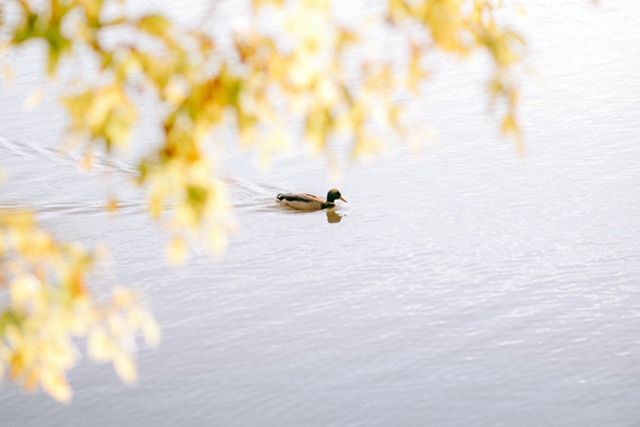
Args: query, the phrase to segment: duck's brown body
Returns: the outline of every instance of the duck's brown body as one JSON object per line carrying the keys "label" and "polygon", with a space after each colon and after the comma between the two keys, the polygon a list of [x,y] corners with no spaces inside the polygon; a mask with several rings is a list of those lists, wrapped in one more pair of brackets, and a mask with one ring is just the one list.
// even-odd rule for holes
{"label": "duck's brown body", "polygon": [[335,200],[340,200],[347,202],[341,195],[339,191],[335,189],[331,189],[328,193],[326,201],[314,195],[305,193],[281,193],[277,195],[276,200],[279,204],[283,205],[292,209],[312,211],[336,207]]}

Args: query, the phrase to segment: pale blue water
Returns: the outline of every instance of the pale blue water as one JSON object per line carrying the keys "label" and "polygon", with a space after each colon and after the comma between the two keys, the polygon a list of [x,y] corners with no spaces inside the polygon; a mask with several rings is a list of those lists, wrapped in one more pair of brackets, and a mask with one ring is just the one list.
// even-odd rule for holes
{"label": "pale blue water", "polygon": [[[640,7],[632,1],[603,2],[598,9],[578,0],[552,6],[531,4],[526,28],[530,43],[528,67],[532,72],[524,90],[523,120],[526,128],[526,154],[519,157],[510,142],[500,139],[484,102],[480,78],[468,78],[480,65],[442,68],[418,112],[441,133],[438,143],[427,143],[421,157],[396,149],[368,162],[347,165],[340,181],[329,178],[323,161],[295,154],[280,158],[269,173],[248,168],[252,155],[228,150],[223,171],[229,177],[240,227],[225,255],[215,260],[200,254],[182,270],[164,266],[163,249],[167,236],[149,221],[136,191],[124,192],[128,205],[115,219],[98,209],[110,189],[118,192],[128,164],[110,168],[99,165],[87,182],[78,180],[76,164],[54,153],[60,127],[53,105],[26,114],[15,108],[16,100],[38,81],[37,73],[20,75],[12,89],[1,88],[0,108],[0,166],[8,176],[0,197],[0,205],[34,204],[45,224],[65,238],[111,244],[115,263],[97,277],[97,287],[113,282],[134,283],[145,291],[163,329],[162,346],[139,354],[140,383],[133,389],[122,384],[109,366],[83,360],[70,376],[75,393],[72,405],[60,406],[41,393],[27,395],[5,382],[0,388],[0,426],[233,426],[237,425],[316,426],[637,426],[640,422],[640,166],[640,88],[636,70],[640,69]],[[326,213],[290,213],[274,208],[273,198],[279,190],[325,193],[334,184],[350,202],[337,212],[341,222],[329,223]]]}

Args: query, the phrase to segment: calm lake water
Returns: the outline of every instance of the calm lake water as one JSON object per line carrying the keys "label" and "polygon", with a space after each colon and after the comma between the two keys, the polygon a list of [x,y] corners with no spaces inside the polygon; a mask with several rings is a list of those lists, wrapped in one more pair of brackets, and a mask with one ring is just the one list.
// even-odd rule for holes
{"label": "calm lake water", "polygon": [[[402,146],[369,161],[345,165],[340,181],[331,177],[324,162],[295,152],[277,159],[271,172],[256,171],[251,153],[237,152],[230,144],[222,165],[235,201],[240,228],[225,255],[214,259],[201,254],[180,270],[165,266],[163,248],[168,236],[147,218],[139,192],[122,189],[127,162],[108,175],[100,164],[90,173],[80,171],[75,161],[56,153],[65,121],[49,97],[33,112],[22,108],[25,95],[44,84],[37,50],[28,49],[12,56],[15,83],[0,86],[0,166],[6,177],[0,192],[0,206],[35,206],[41,221],[61,238],[111,245],[113,262],[97,274],[96,287],[125,282],[144,290],[164,332],[160,348],[142,350],[138,358],[140,377],[136,387],[122,385],[111,367],[84,359],[69,375],[75,394],[71,405],[61,406],[42,393],[26,394],[10,383],[0,384],[0,423],[1,427],[52,426],[574,426],[640,426],[640,84],[640,3],[635,0],[601,1],[598,8],[583,0],[558,2],[528,1],[529,16],[520,21],[530,42],[522,113],[527,154],[519,156],[511,143],[499,137],[483,91],[483,61],[438,66],[423,101],[413,104],[415,115],[438,131],[438,142],[427,142],[421,155],[408,154]],[[325,212],[295,213],[274,209],[274,195],[281,190],[324,193],[337,185],[349,202],[330,219]],[[127,206],[114,218],[100,209],[110,191],[119,195]],[[189,2],[173,14],[186,21],[199,14],[203,3]],[[148,143],[153,139],[141,130],[137,137]]]}

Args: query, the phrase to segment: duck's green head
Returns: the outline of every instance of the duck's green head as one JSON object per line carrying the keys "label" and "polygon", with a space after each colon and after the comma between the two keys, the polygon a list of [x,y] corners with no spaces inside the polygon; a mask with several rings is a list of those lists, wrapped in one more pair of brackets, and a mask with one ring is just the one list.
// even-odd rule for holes
{"label": "duck's green head", "polygon": [[348,202],[342,196],[339,190],[337,189],[330,189],[327,195],[327,202],[332,203],[336,201],[334,200],[340,200],[344,202]]}

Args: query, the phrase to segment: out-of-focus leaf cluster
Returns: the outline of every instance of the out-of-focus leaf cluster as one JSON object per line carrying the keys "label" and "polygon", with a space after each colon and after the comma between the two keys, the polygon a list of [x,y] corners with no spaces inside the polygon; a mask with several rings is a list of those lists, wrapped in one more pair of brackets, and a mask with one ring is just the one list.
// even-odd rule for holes
{"label": "out-of-focus leaf cluster", "polygon": [[101,298],[93,294],[87,285],[87,277],[95,256],[75,245],[61,243],[37,226],[31,213],[0,211],[0,290],[9,305],[0,312],[0,378],[6,374],[12,380],[22,383],[26,389],[41,388],[57,400],[67,403],[71,398],[72,392],[66,379],[66,373],[75,363],[80,353],[76,347],[76,338],[86,338],[89,355],[97,361],[112,362],[120,377],[127,382],[135,381],[136,371],[133,359],[136,349],[136,335],[141,332],[148,344],[155,344],[159,338],[159,331],[154,319],[136,294],[124,288],[115,288],[110,294]]}
{"label": "out-of-focus leaf cluster", "polygon": [[[405,0],[389,0],[388,20],[398,27],[411,28],[407,23],[417,24],[428,37],[414,47],[414,55],[420,57],[433,47],[463,57],[473,53],[486,52],[494,65],[494,73],[488,85],[489,95],[493,101],[501,100],[505,105],[501,126],[502,132],[513,137],[519,150],[523,150],[520,127],[517,119],[518,93],[518,86],[513,77],[512,68],[521,58],[525,42],[520,34],[497,17],[505,8],[504,1],[486,0],[423,0],[419,1]],[[414,73],[411,66],[410,73]]]}
{"label": "out-of-focus leaf cluster", "polygon": [[[98,66],[83,84],[76,81],[63,96],[62,103],[69,115],[69,133],[90,150],[101,148],[111,155],[128,146],[140,115],[140,99],[154,99],[160,108],[156,123],[162,137],[138,165],[138,183],[145,188],[151,217],[163,222],[173,236],[167,252],[171,262],[180,263],[188,257],[186,238],[198,234],[215,251],[223,250],[227,233],[233,225],[228,194],[215,178],[219,144],[211,137],[216,130],[234,127],[241,145],[254,148],[264,160],[274,151],[288,148],[296,138],[303,139],[313,151],[331,153],[331,143],[340,138],[353,141],[352,153],[355,158],[377,150],[383,145],[381,128],[402,138],[409,137],[410,124],[404,123],[402,98],[407,94],[421,95],[421,85],[429,77],[429,54],[439,51],[461,57],[484,51],[495,67],[488,89],[490,98],[505,104],[501,130],[519,139],[520,132],[517,116],[518,91],[512,77],[512,67],[518,62],[523,42],[519,35],[496,18],[503,8],[502,2],[491,0],[388,0],[378,15],[368,16],[366,22],[344,25],[333,13],[335,4],[328,0],[253,0],[245,28],[230,29],[232,42],[221,47],[210,28],[183,29],[161,14],[128,14],[122,6],[125,0],[17,0],[11,18],[0,22],[0,34],[10,34],[9,48],[38,41],[46,47],[46,68],[51,77],[63,74],[65,59],[80,53]],[[0,323],[0,367],[7,367],[10,377],[30,388],[38,385],[63,402],[71,396],[63,374],[77,358],[72,336],[87,336],[89,354],[99,360],[111,360],[125,381],[135,377],[130,357],[134,332],[142,329],[155,336],[150,318],[127,291],[117,290],[110,303],[98,303],[84,284],[92,257],[72,246],[61,245],[35,226],[30,217],[2,213],[0,291],[10,295]],[[398,41],[397,52],[369,54],[371,21],[381,33]],[[258,25],[263,18],[271,21],[270,26]],[[215,14],[209,24],[216,27]]]}
{"label": "out-of-focus leaf cluster", "polygon": [[[92,51],[103,72],[101,78],[69,92],[62,101],[70,115],[70,132],[91,144],[102,144],[108,151],[127,146],[139,114],[134,94],[142,90],[159,101],[162,113],[158,120],[163,133],[158,149],[148,155],[139,166],[139,182],[146,186],[152,217],[165,220],[178,239],[196,226],[205,231],[211,246],[218,251],[224,247],[226,231],[233,225],[228,213],[229,201],[224,189],[214,181],[216,153],[211,131],[234,125],[242,145],[255,147],[265,160],[272,151],[290,147],[299,136],[315,151],[331,152],[327,148],[336,137],[352,140],[354,158],[375,151],[383,144],[380,129],[391,130],[402,138],[408,137],[398,93],[420,93],[421,83],[429,76],[425,59],[431,51],[442,51],[463,57],[475,52],[486,52],[496,68],[489,85],[490,98],[502,101],[506,107],[501,129],[519,139],[520,131],[516,113],[518,93],[510,72],[519,57],[523,42],[519,35],[493,17],[503,8],[502,3],[490,0],[390,0],[376,19],[381,31],[397,36],[405,61],[398,66],[398,55],[362,55],[357,50],[368,41],[364,26],[339,24],[330,0],[304,0],[292,1],[254,0],[247,21],[255,24],[266,16],[273,21],[268,30],[257,24],[233,31],[233,47],[220,48],[208,28],[182,29],[160,14],[128,16],[125,12],[104,11],[117,0],[54,0],[47,2],[20,0],[20,18],[12,29],[14,46],[36,39],[43,40],[48,48],[48,71],[55,75],[61,59],[80,49]],[[303,128],[302,136],[293,132]]]}

